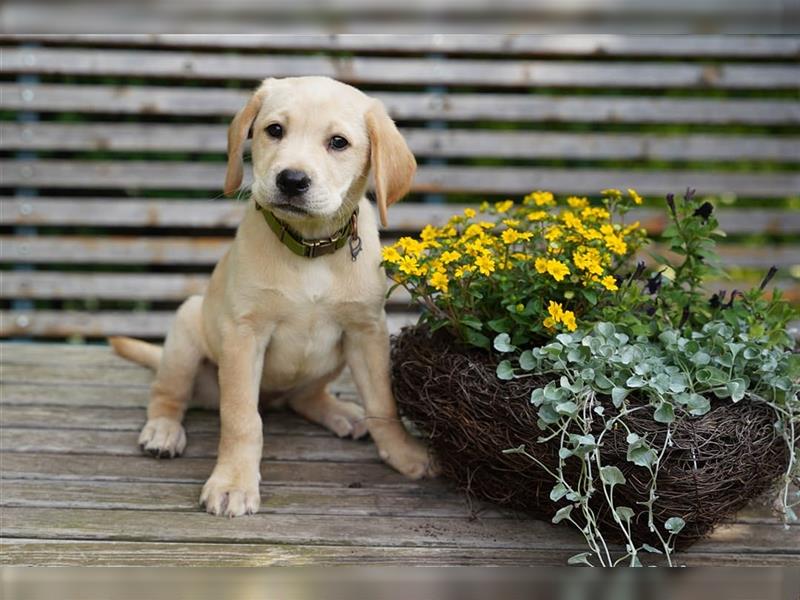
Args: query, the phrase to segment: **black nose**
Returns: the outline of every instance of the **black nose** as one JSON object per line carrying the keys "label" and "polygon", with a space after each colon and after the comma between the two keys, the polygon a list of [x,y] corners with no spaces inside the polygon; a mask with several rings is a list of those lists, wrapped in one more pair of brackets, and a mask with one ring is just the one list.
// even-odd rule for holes
{"label": "black nose", "polygon": [[309,189],[311,181],[304,171],[290,169],[284,169],[276,176],[276,183],[281,192],[289,196],[299,195],[305,192]]}

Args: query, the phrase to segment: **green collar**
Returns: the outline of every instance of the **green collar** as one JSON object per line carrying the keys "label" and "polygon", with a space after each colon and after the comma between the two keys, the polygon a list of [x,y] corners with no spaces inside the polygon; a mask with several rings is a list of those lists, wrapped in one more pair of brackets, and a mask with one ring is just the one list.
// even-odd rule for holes
{"label": "green collar", "polygon": [[361,250],[361,240],[358,235],[357,228],[358,206],[354,211],[346,225],[327,238],[315,239],[305,239],[289,228],[289,226],[282,222],[271,212],[262,208],[256,201],[255,208],[260,212],[269,227],[286,247],[296,255],[309,258],[314,258],[333,253],[341,248],[349,241],[351,257],[354,262]]}

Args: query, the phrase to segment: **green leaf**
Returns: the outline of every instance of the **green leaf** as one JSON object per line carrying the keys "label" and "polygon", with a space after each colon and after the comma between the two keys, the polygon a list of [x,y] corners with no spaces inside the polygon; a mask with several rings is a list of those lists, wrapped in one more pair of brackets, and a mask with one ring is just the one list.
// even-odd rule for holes
{"label": "green leaf", "polygon": [[634,516],[634,511],[630,508],[626,506],[620,506],[615,509],[615,512],[620,519],[624,521],[629,522]]}
{"label": "green leaf", "polygon": [[636,375],[629,377],[626,381],[626,386],[633,388],[642,388],[645,384],[645,380],[641,376]]}
{"label": "green leaf", "polygon": [[531,393],[531,403],[535,405],[535,406],[539,406],[545,401],[544,392],[543,388],[535,388]]}
{"label": "green leaf", "polygon": [[605,466],[600,469],[601,480],[605,483],[612,486],[620,484],[621,485],[625,485],[626,480],[621,470],[613,466]]}
{"label": "green leaf", "polygon": [[677,517],[671,517],[665,522],[664,527],[666,530],[675,535],[679,533],[683,529],[685,525],[685,521],[681,518]]}
{"label": "green leaf", "polygon": [[572,505],[568,505],[558,510],[552,519],[552,523],[556,524],[569,517],[573,507]]}
{"label": "green leaf", "polygon": [[566,495],[568,492],[568,490],[564,484],[560,483],[553,487],[550,493],[550,499],[554,502],[556,502]]}
{"label": "green leaf", "polygon": [[497,333],[507,332],[512,326],[513,322],[508,317],[502,317],[504,318],[490,320],[486,323],[491,330]]}
{"label": "green leaf", "polygon": [[658,422],[668,424],[673,422],[675,418],[674,411],[674,407],[670,404],[666,402],[662,402],[654,412],[654,420]]}
{"label": "green leaf", "polygon": [[504,380],[510,380],[514,378],[514,374],[513,369],[511,363],[507,360],[502,360],[498,365],[496,370],[496,374],[499,379]]}
{"label": "green leaf", "polygon": [[657,457],[656,452],[648,446],[645,440],[639,440],[636,442],[629,445],[627,453],[627,460],[639,466],[650,468],[654,463]]}
{"label": "green leaf", "polygon": [[613,324],[606,322],[599,322],[595,327],[596,331],[605,338],[609,338],[613,336],[615,332],[615,328]]}
{"label": "green leaf", "polygon": [[537,362],[530,350],[526,350],[520,355],[519,360],[519,365],[523,370],[530,371],[536,368]]}
{"label": "green leaf", "polygon": [[589,304],[593,306],[597,304],[598,296],[597,298],[597,293],[593,290],[586,288],[581,289],[582,294]]}
{"label": "green leaf", "polygon": [[621,406],[629,392],[627,389],[622,388],[618,387],[614,387],[611,391],[611,396],[613,405],[617,408]]}
{"label": "green leaf", "polygon": [[744,379],[739,378],[729,381],[726,385],[726,389],[730,394],[733,402],[738,402],[744,398],[747,388],[747,384]]}
{"label": "green leaf", "polygon": [[509,333],[499,333],[494,339],[493,345],[496,350],[500,352],[510,352],[516,349],[511,343]]}
{"label": "green leaf", "polygon": [[460,319],[461,323],[477,331],[481,331],[483,327],[483,323],[475,317],[469,316],[465,316]]}
{"label": "green leaf", "polygon": [[664,553],[660,550],[646,543],[642,545],[642,549],[643,549],[648,552],[658,554],[662,554]]}
{"label": "green leaf", "polygon": [[560,414],[571,416],[576,416],[578,408],[576,404],[571,401],[567,402],[560,403],[555,406],[556,411]]}
{"label": "green leaf", "polygon": [[588,552],[576,554],[568,558],[567,564],[574,565],[581,564],[585,564],[589,566],[593,566],[591,562],[587,559],[592,555]]}
{"label": "green leaf", "polygon": [[468,328],[464,330],[464,334],[468,343],[472,345],[489,350],[490,346],[490,339],[486,336],[473,329]]}

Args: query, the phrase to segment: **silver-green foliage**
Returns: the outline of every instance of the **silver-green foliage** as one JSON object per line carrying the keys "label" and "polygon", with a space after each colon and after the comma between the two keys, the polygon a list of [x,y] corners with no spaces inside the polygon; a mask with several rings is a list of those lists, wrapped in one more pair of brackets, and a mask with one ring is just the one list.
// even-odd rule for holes
{"label": "silver-green foliage", "polygon": [[[745,399],[766,403],[774,410],[776,432],[788,443],[790,462],[780,492],[786,522],[797,520],[793,507],[799,502],[790,500],[790,482],[800,473],[797,447],[800,440],[800,356],[785,345],[771,343],[763,336],[753,335],[753,329],[743,320],[733,323],[729,320],[712,320],[686,338],[679,330],[665,329],[655,340],[642,336],[632,338],[609,322],[597,323],[591,331],[558,335],[552,343],[519,353],[502,334],[494,341],[496,351],[518,353],[513,361],[504,359],[497,367],[498,378],[507,379],[551,374],[554,380],[532,392],[531,401],[538,409],[538,426],[543,432],[538,442],[560,441],[559,462],[555,470],[546,467],[524,446],[506,451],[524,453],[552,475],[555,484],[549,497],[555,502],[565,499],[571,503],[556,512],[552,522],[570,521],[582,532],[591,551],[573,556],[569,562],[608,566],[625,563],[638,567],[640,552],[663,553],[671,566],[674,538],[685,524],[678,514],[668,519],[661,531],[654,521],[653,506],[657,499],[657,476],[665,451],[670,445],[674,421],[704,414],[710,410],[712,397],[735,403]],[[603,464],[602,450],[605,434],[616,426],[627,429],[627,460],[648,473],[650,495],[636,507],[619,506],[614,499],[615,487],[627,484],[624,475],[617,467]],[[600,493],[627,542],[624,555],[614,558],[609,550],[589,501]],[[664,439],[660,444],[627,428],[625,416],[644,410],[652,411],[653,418],[664,425]],[[645,511],[650,530],[661,541],[658,549],[633,538],[630,524],[637,511]],[[579,481],[567,481],[563,466],[568,459],[582,462]],[[609,400],[617,410],[606,412]],[[630,395],[635,394],[639,401],[631,404]],[[581,514],[582,520],[573,519],[573,514]]]}

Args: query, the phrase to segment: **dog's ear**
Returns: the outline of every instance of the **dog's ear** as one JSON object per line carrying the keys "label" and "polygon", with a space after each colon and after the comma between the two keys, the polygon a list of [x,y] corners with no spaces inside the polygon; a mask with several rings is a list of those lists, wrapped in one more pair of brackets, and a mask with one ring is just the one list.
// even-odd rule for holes
{"label": "dog's ear", "polygon": [[375,186],[376,199],[382,225],[387,226],[387,208],[402,198],[410,190],[416,170],[416,161],[402,136],[380,101],[374,100],[366,115],[366,125],[370,142],[370,160]]}
{"label": "dog's ear", "polygon": [[227,152],[228,158],[224,189],[225,195],[231,195],[239,190],[243,179],[243,155],[245,143],[253,123],[262,105],[265,92],[263,84],[259,89],[255,91],[244,107],[239,110],[233,119],[228,130]]}

